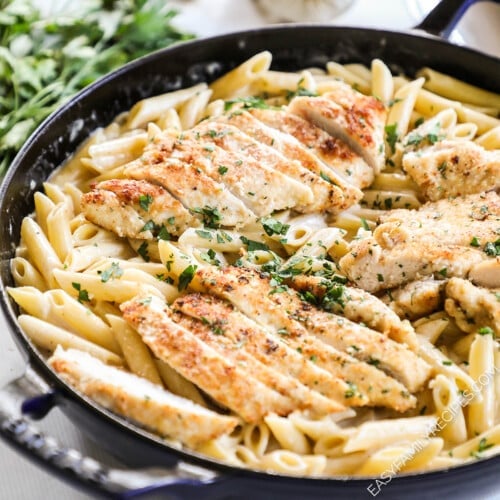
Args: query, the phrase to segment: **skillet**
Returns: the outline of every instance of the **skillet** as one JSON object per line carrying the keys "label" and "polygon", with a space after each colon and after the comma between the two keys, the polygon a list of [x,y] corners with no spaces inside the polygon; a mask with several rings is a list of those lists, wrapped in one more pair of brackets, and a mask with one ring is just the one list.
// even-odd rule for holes
{"label": "skillet", "polygon": [[[27,367],[24,375],[0,390],[0,435],[13,446],[44,467],[94,494],[119,498],[145,497],[150,498],[317,498],[367,498],[381,494],[390,498],[483,497],[498,490],[497,472],[500,465],[500,456],[445,470],[394,477],[387,473],[378,478],[356,479],[341,478],[329,479],[299,478],[231,467],[191,451],[178,450],[168,446],[158,437],[101,408],[75,391],[56,376],[17,324],[15,307],[6,293],[6,287],[13,284],[8,265],[19,238],[21,219],[33,210],[33,195],[47,178],[95,128],[105,125],[139,99],[205,81],[209,82],[259,51],[270,50],[273,55],[273,69],[290,71],[313,65],[323,66],[329,60],[368,63],[376,56],[389,64],[394,71],[402,71],[411,76],[422,66],[428,66],[484,88],[500,93],[500,60],[469,49],[458,47],[430,35],[379,30],[311,25],[284,25],[225,35],[186,43],[157,52],[129,64],[86,88],[47,119],[30,138],[11,166],[0,188],[0,303],[12,335],[26,357]],[[62,447],[51,438],[39,433],[30,419],[42,418],[56,403],[75,424],[131,468],[121,470],[111,469],[72,450]],[[473,1],[444,0],[419,27],[433,34],[448,35],[451,30],[448,20],[456,21]]]}

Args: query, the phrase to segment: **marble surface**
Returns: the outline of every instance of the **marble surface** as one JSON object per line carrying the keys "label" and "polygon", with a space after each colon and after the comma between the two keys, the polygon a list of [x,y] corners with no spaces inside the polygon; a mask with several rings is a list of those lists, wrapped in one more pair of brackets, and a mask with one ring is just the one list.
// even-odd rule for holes
{"label": "marble surface", "polygon": [[[82,500],[90,497],[38,468],[25,458],[12,451],[4,442],[0,441],[0,468],[2,475],[0,482],[0,499],[18,500],[62,498],[66,500]],[[171,1],[182,11],[176,20],[179,27],[191,31],[199,36],[205,36],[259,26],[266,22],[250,1],[216,0]],[[422,15],[435,4],[435,0],[422,1],[366,0],[356,0],[352,7],[336,18],[328,21],[336,25],[350,25],[405,30],[417,23]],[[500,5],[487,2],[481,2],[470,9],[453,35],[453,41],[486,51],[500,57]],[[65,417],[57,408],[38,425],[42,430],[57,437],[64,445],[73,447],[90,456],[109,462],[113,460],[102,451]],[[24,361],[8,332],[4,319],[0,315],[0,348],[3,358],[0,368],[0,387],[23,373]]]}

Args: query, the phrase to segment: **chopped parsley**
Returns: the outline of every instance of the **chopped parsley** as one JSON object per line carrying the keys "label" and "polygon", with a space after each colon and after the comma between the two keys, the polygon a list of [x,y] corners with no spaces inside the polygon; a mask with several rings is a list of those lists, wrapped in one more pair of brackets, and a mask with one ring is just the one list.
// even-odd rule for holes
{"label": "chopped parsley", "polygon": [[438,272],[441,276],[446,277],[447,277],[447,268],[445,267],[441,269]]}
{"label": "chopped parsley", "polygon": [[262,109],[269,109],[270,107],[264,100],[258,97],[251,96],[249,97],[243,97],[225,101],[224,106],[224,111],[228,111],[236,104],[242,104],[242,108],[245,109],[257,108]]}
{"label": "chopped parsley", "polygon": [[101,278],[101,282],[105,283],[111,279],[115,279],[120,278],[123,274],[124,272],[122,268],[120,267],[118,262],[112,262],[110,267],[109,267],[105,270],[101,272],[100,273]]}
{"label": "chopped parsley", "polygon": [[169,232],[164,225],[162,225],[159,231],[157,236],[158,240],[162,240],[167,241],[171,240],[171,236]]}
{"label": "chopped parsley", "polygon": [[332,180],[325,172],[321,171],[320,172],[320,177],[327,182],[331,184],[335,184],[334,183]]}
{"label": "chopped parsley", "polygon": [[261,250],[268,251],[269,247],[264,243],[246,238],[245,236],[241,236],[240,239],[247,247],[248,251],[254,251]]}
{"label": "chopped parsley", "polygon": [[349,389],[345,391],[344,396],[347,399],[351,398],[355,396],[357,392],[357,387],[354,383],[347,381],[347,385],[349,386]]}
{"label": "chopped parsley", "polygon": [[195,230],[195,232],[200,238],[209,240],[210,242],[212,239],[212,233],[208,231],[204,230]]}
{"label": "chopped parsley", "polygon": [[478,444],[477,450],[472,451],[469,455],[477,459],[481,458],[481,453],[493,447],[495,445],[492,443],[488,443],[486,438],[481,438]]}
{"label": "chopped parsley", "polygon": [[148,244],[147,241],[144,241],[139,247],[137,250],[138,254],[147,262],[149,262],[150,261]]}
{"label": "chopped parsley", "polygon": [[361,217],[360,220],[361,220],[361,224],[364,230],[369,231],[370,231],[370,225],[369,227],[368,223],[365,218]]}
{"label": "chopped parsley", "polygon": [[494,336],[494,330],[490,327],[486,326],[478,329],[477,333],[483,336],[487,335],[491,335]]}
{"label": "chopped parsley", "polygon": [[478,238],[475,236],[473,236],[470,242],[470,246],[476,247],[480,247],[480,243]]}
{"label": "chopped parsley", "polygon": [[399,138],[397,131],[397,123],[393,123],[395,124],[386,125],[384,129],[386,134],[386,139],[391,149],[391,152],[394,154],[396,150],[396,143],[398,142]]}
{"label": "chopped parsley", "polygon": [[196,265],[189,265],[189,266],[185,268],[179,276],[178,286],[178,290],[181,291],[185,290],[188,286],[192,280],[196,271],[197,267]]}
{"label": "chopped parsley", "polygon": [[499,238],[494,242],[490,242],[486,243],[483,249],[486,254],[493,257],[500,256],[500,238]]}
{"label": "chopped parsley", "polygon": [[268,236],[279,235],[285,235],[290,227],[291,226],[273,218],[269,217],[261,220],[262,224],[264,230]]}
{"label": "chopped parsley", "polygon": [[78,301],[82,303],[83,302],[90,302],[90,300],[89,295],[87,290],[81,288],[81,284],[76,282],[72,282],[72,286],[78,293]]}
{"label": "chopped parsley", "polygon": [[139,204],[141,208],[145,211],[148,211],[154,199],[151,195],[147,194],[141,194],[139,197]]}
{"label": "chopped parsley", "polygon": [[218,173],[221,175],[223,175],[228,172],[228,167],[223,165],[219,165],[218,169]]}
{"label": "chopped parsley", "polygon": [[222,220],[222,215],[216,207],[211,207],[207,205],[203,207],[196,207],[190,210],[194,213],[202,216],[202,220],[204,225],[211,228],[218,228]]}

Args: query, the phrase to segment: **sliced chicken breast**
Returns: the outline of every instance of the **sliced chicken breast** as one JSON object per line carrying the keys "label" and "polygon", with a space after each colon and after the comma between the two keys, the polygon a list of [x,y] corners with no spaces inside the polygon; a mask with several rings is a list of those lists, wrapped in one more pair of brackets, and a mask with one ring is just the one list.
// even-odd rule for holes
{"label": "sliced chicken breast", "polygon": [[[394,311],[378,298],[361,289],[348,286],[334,284],[323,278],[314,276],[298,275],[291,280],[291,286],[301,292],[310,292],[320,301],[324,301],[327,295],[328,311],[342,316],[356,323],[362,323],[372,329],[383,333],[390,338],[400,343],[405,343],[414,351],[418,350],[419,346],[415,331],[408,321],[402,321]],[[334,296],[334,300],[328,300],[328,293]]]}
{"label": "sliced chicken breast", "polygon": [[352,356],[331,346],[308,332],[306,328],[295,319],[293,314],[289,315],[282,305],[271,298],[276,292],[270,284],[269,278],[252,269],[233,267],[222,269],[214,267],[207,267],[197,271],[198,284],[214,295],[228,300],[247,316],[275,333],[286,332],[289,345],[311,359],[319,366],[352,385],[353,390],[348,392],[347,400],[357,391],[368,398],[372,404],[386,406],[402,411],[415,406],[416,400],[409,393],[405,386],[372,365],[358,360]]}
{"label": "sliced chicken breast", "polygon": [[[299,116],[284,110],[260,109],[255,108],[248,111],[255,117],[265,124],[282,132],[291,135],[320,160],[323,176],[328,178],[342,189],[346,197],[359,199],[361,189],[370,185],[374,178],[373,169],[343,141],[329,134],[309,121]],[[348,197],[346,193],[351,193]]]}
{"label": "sliced chicken breast", "polygon": [[440,280],[436,280],[431,277],[424,279],[411,282],[401,287],[389,291],[380,298],[400,317],[407,318],[412,321],[431,314],[436,311],[442,308],[444,300],[444,288],[447,281]]}
{"label": "sliced chicken breast", "polygon": [[[325,211],[334,214],[348,208],[360,199],[347,196],[340,187],[334,184],[323,172],[321,162],[292,136],[266,125],[248,112],[240,111],[219,117],[218,120],[224,123],[228,123],[238,128],[258,142],[270,147],[283,156],[279,164],[299,163],[303,169],[298,169],[293,177],[309,186],[313,193],[314,199],[312,203],[306,207],[306,212]],[[306,170],[310,173],[306,175],[302,170]],[[251,147],[247,151],[252,154]]]}
{"label": "sliced chicken breast", "polygon": [[344,141],[372,167],[374,175],[379,174],[385,163],[384,128],[387,114],[384,105],[374,97],[364,95],[354,90],[349,85],[339,82],[336,89],[319,97],[300,96],[293,99],[288,106],[288,110],[310,121],[315,125],[323,129],[331,135]]}
{"label": "sliced chicken breast", "polygon": [[140,239],[152,239],[155,233],[163,228],[170,234],[179,235],[189,227],[195,227],[200,224],[179,201],[170,195],[170,193],[161,187],[142,180],[114,179],[99,183],[89,192],[82,195],[81,200],[81,209],[87,219],[102,227],[114,232],[119,236]]}
{"label": "sliced chicken breast", "polygon": [[451,278],[446,286],[446,291],[445,308],[447,313],[454,318],[460,329],[470,333],[476,333],[482,328],[489,327],[498,338],[500,335],[500,302],[498,299],[499,289],[489,289],[476,286],[467,280],[456,278]]}
{"label": "sliced chicken breast", "polygon": [[144,297],[134,299],[121,305],[124,319],[138,331],[146,345],[152,350],[153,354],[187,379],[211,396],[214,400],[232,410],[247,422],[256,423],[266,415],[273,412],[279,415],[287,415],[296,408],[291,399],[268,387],[254,377],[251,372],[230,360],[200,339],[196,335],[174,321],[172,317],[172,312],[164,302],[157,297]]}
{"label": "sliced chicken breast", "polygon": [[81,392],[106,408],[140,424],[160,435],[176,440],[193,448],[224,434],[229,434],[239,422],[235,417],[222,415],[201,406],[189,400],[176,395],[145,379],[106,364],[87,353],[73,349],[65,350],[58,346],[48,362],[61,378]]}
{"label": "sliced chicken breast", "polygon": [[125,171],[125,175],[134,179],[141,179],[162,186],[183,203],[191,212],[198,214],[204,210],[213,213],[216,217],[216,224],[225,227],[241,227],[258,218],[242,201],[226,189],[224,185],[215,181],[196,167],[190,164],[183,163],[175,159],[165,159],[155,163],[148,163],[148,160],[136,162],[128,166]]}
{"label": "sliced chicken breast", "polygon": [[[289,377],[293,377],[310,389],[314,398],[316,393],[328,398],[329,404],[334,404],[337,409],[342,408],[345,403],[345,393],[350,390],[349,385],[342,380],[334,377],[311,360],[305,357],[295,349],[289,346],[285,332],[280,332],[276,335],[261,326],[237,310],[228,302],[209,295],[201,294],[190,294],[177,299],[172,305],[174,309],[208,324],[214,329],[223,328],[223,335],[231,341],[235,347],[248,353],[266,365]],[[361,405],[367,403],[367,399],[355,394],[350,399],[349,403]],[[310,401],[312,396],[308,394],[304,401]],[[318,405],[315,409],[316,413],[322,406]]]}
{"label": "sliced chicken breast", "polygon": [[341,258],[339,266],[349,279],[360,287],[370,292],[397,287],[433,274],[442,277],[465,277],[473,266],[489,258],[486,245],[496,241],[500,214],[500,198],[495,192],[426,203],[418,210],[392,210],[380,218],[382,222],[374,231],[372,236],[354,241],[351,247],[351,251]]}
{"label": "sliced chicken breast", "polygon": [[[310,410],[317,415],[324,415],[345,409],[344,406],[323,396],[319,392],[313,391],[302,384],[295,378],[286,375],[261,361],[246,350],[241,348],[241,345],[233,340],[230,335],[225,335],[229,328],[224,319],[213,322],[202,314],[196,319],[178,312],[172,317],[176,323],[187,329],[227,358],[247,370],[259,381],[293,401],[297,410]],[[196,299],[189,302],[194,309],[207,310],[204,303],[197,303]],[[190,300],[191,296],[187,295],[186,300]]]}
{"label": "sliced chicken breast", "polygon": [[434,201],[446,198],[500,189],[500,150],[488,151],[471,141],[442,141],[429,148],[404,154],[402,162],[403,168],[419,187],[426,200]]}

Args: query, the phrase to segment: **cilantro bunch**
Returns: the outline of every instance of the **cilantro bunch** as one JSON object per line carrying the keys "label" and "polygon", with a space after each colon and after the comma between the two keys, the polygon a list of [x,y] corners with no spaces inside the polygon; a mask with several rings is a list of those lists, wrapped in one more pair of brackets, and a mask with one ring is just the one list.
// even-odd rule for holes
{"label": "cilantro bunch", "polygon": [[80,2],[63,2],[65,8],[56,8],[59,2],[53,1],[53,11],[42,12],[28,0],[0,0],[0,176],[5,173],[14,156],[40,122],[78,91],[101,76],[134,59],[149,52],[192,37],[180,32],[170,24],[176,12],[168,8],[164,0],[88,0]]}

